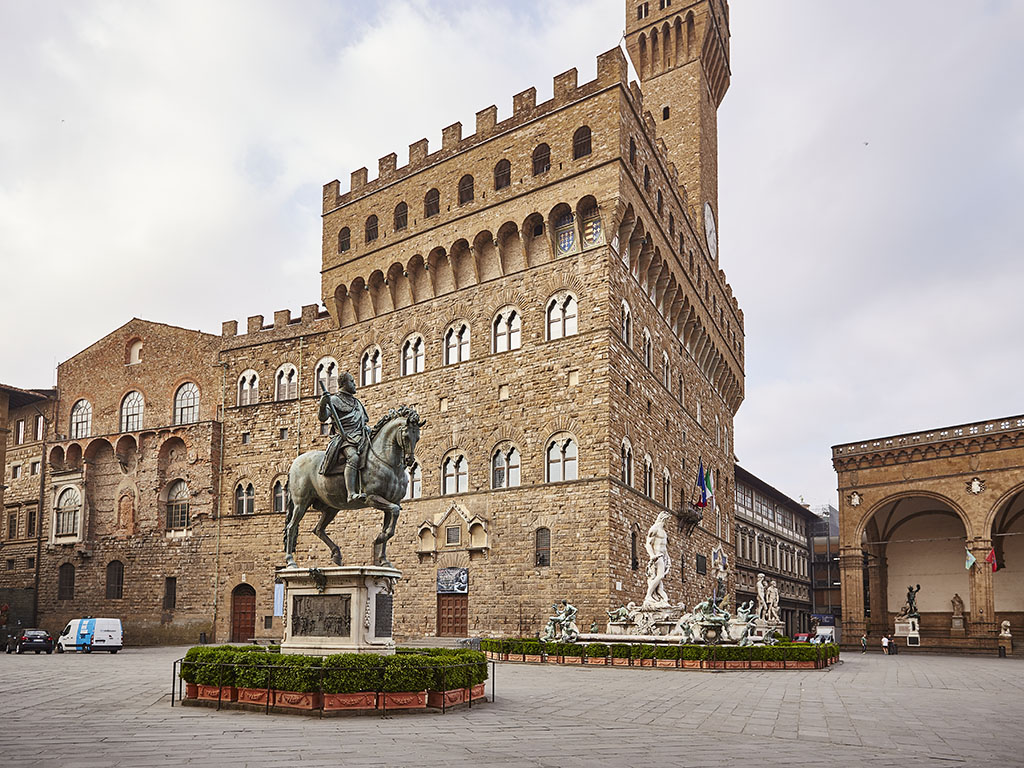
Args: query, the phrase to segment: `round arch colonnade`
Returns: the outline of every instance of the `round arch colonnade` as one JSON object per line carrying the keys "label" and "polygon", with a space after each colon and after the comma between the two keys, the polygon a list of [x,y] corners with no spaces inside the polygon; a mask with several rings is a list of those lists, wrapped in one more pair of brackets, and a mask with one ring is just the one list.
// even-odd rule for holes
{"label": "round arch colonnade", "polygon": [[[917,597],[923,647],[971,650],[995,650],[1002,621],[1010,621],[1012,635],[1024,639],[1024,417],[1008,418],[833,446],[833,464],[838,476],[840,519],[840,558],[844,643],[855,645],[864,631],[872,642],[894,630],[895,618],[905,602],[908,586],[922,585]],[[963,601],[963,622],[954,620],[954,594]]]}

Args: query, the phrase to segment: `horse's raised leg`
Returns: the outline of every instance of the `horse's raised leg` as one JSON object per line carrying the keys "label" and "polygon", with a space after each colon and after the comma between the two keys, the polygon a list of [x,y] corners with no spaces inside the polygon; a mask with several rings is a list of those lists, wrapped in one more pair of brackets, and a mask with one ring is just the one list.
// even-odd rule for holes
{"label": "horse's raised leg", "polygon": [[332,561],[339,566],[343,564],[340,548],[326,533],[326,528],[335,518],[338,513],[339,509],[328,509],[321,511],[320,519],[314,529],[315,535],[323,541],[330,549]]}
{"label": "horse's raised leg", "polygon": [[398,511],[401,507],[377,495],[369,495],[367,501],[375,508],[381,510],[383,514],[382,529],[374,541],[373,554],[375,564],[379,566],[392,567],[386,556],[386,543],[394,534]]}

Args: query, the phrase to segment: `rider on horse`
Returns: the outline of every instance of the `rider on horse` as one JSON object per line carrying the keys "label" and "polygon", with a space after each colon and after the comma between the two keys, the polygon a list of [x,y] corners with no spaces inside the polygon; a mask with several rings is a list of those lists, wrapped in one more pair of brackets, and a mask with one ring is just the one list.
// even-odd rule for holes
{"label": "rider on horse", "polygon": [[362,489],[361,472],[365,462],[369,441],[368,414],[361,401],[355,395],[356,389],[354,377],[346,371],[339,380],[339,391],[336,395],[324,390],[319,407],[319,421],[324,422],[330,421],[332,436],[319,470],[320,475],[329,475],[337,471],[339,463],[344,466],[345,482],[349,501],[366,501],[366,496]]}

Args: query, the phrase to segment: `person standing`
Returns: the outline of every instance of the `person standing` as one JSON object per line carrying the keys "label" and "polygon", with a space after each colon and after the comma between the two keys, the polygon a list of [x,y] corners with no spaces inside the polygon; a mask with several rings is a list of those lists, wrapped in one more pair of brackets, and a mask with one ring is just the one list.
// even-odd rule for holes
{"label": "person standing", "polygon": [[868,642],[866,633],[864,633],[861,638],[862,654],[866,653],[867,649]]}
{"label": "person standing", "polygon": [[883,654],[888,655],[889,653],[889,637],[883,634],[881,641],[882,648]]}

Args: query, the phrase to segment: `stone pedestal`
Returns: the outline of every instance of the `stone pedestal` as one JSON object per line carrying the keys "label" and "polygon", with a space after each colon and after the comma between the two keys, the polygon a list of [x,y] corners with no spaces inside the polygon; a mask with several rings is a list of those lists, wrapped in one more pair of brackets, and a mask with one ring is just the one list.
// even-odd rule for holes
{"label": "stone pedestal", "polygon": [[390,654],[395,651],[392,637],[393,615],[392,604],[394,587],[402,573],[394,568],[371,566],[332,566],[324,568],[287,568],[278,570],[276,575],[285,584],[284,609],[284,638],[281,651],[288,654],[325,655],[346,652],[366,652]]}
{"label": "stone pedestal", "polygon": [[966,634],[965,622],[963,617],[958,617],[954,616],[951,621],[950,635],[953,637],[964,637]]}
{"label": "stone pedestal", "polygon": [[894,637],[905,637],[907,646],[920,646],[920,640],[919,619],[915,617],[909,617],[895,621]]}
{"label": "stone pedestal", "polygon": [[1004,649],[1003,653],[1007,656],[1013,655],[1013,644],[1012,637],[1007,635],[1000,635],[998,638],[999,648]]}

